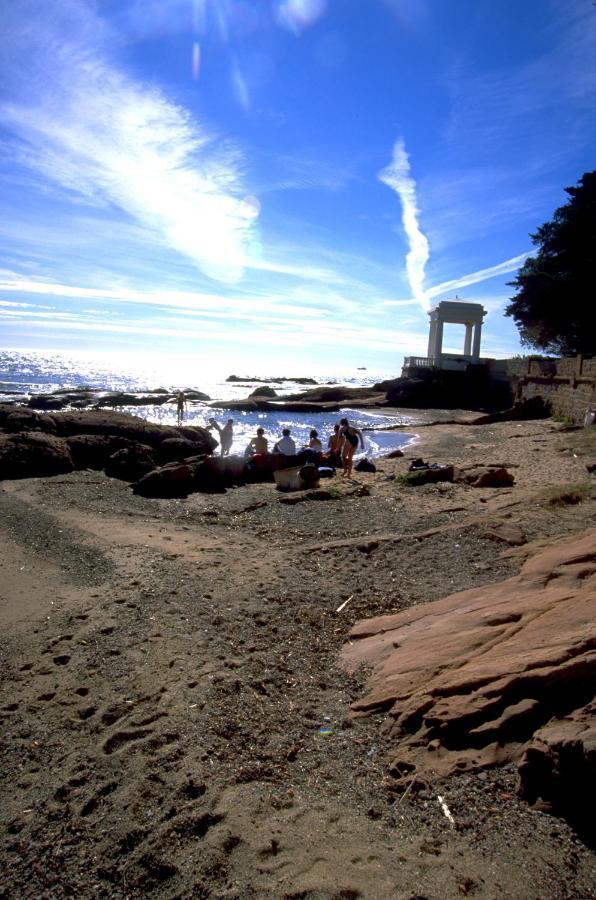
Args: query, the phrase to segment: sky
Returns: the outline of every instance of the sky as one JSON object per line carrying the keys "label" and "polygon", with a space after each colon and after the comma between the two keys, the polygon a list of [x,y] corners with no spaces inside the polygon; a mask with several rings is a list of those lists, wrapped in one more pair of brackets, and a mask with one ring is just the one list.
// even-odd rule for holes
{"label": "sky", "polygon": [[[533,248],[529,235],[568,199],[563,190],[595,167],[596,4],[585,0],[279,0],[0,0],[0,348],[121,352],[133,358],[178,354],[223,364],[292,369],[295,375],[360,367],[399,374],[404,356],[427,355],[429,308],[447,298],[482,303],[486,311],[481,355],[500,358],[522,353],[514,323],[502,313],[513,292],[507,285]],[[443,350],[463,353],[463,326],[446,326]]]}

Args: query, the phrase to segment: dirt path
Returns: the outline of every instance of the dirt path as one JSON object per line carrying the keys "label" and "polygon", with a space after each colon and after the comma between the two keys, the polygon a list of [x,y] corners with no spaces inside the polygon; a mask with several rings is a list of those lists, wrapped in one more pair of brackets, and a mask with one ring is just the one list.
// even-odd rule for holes
{"label": "dirt path", "polygon": [[[511,575],[520,563],[507,544],[487,535],[487,523],[513,519],[531,541],[576,531],[596,519],[593,500],[558,507],[543,499],[544,490],[586,479],[582,460],[560,450],[561,436],[543,422],[466,429],[446,425],[420,430],[424,441],[407,455],[468,464],[477,460],[509,462],[519,483],[510,490],[476,490],[452,484],[403,489],[393,478],[407,467],[407,460],[385,461],[379,471],[337,489],[332,500],[286,505],[269,484],[236,489],[218,497],[195,495],[184,501],[152,501],[133,496],[127,485],[89,472],[62,477],[0,484],[0,527],[4,535],[1,601],[2,828],[0,897],[278,897],[299,898],[590,897],[594,879],[593,856],[562,821],[529,809],[515,797],[515,772],[502,769],[457,777],[412,796],[396,795],[385,767],[382,721],[353,722],[349,703],[362,694],[365,672],[350,678],[337,667],[339,650],[353,621]],[[441,795],[457,823],[452,829],[439,801]],[[401,539],[376,543],[370,536],[389,533]]]}

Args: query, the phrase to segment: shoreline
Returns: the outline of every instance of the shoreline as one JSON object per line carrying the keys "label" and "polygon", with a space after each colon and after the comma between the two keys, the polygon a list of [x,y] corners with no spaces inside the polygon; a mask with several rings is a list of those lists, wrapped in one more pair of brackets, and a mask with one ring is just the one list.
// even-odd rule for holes
{"label": "shoreline", "polygon": [[[0,640],[3,804],[0,856],[5,867],[5,889],[14,897],[48,892],[57,897],[226,896],[338,896],[338,890],[375,900],[399,896],[460,897],[463,883],[481,897],[589,897],[596,874],[594,857],[565,821],[534,810],[517,797],[515,766],[466,772],[401,796],[392,793],[384,715],[352,719],[349,706],[365,695],[366,671],[347,673],[339,666],[340,652],[357,620],[411,609],[457,591],[492,584],[515,575],[533,547],[596,528],[596,501],[588,494],[578,503],[550,502],[573,486],[587,481],[586,458],[552,419],[479,425],[416,423],[416,438],[401,459],[377,459],[378,473],[332,480],[333,490],[326,502],[296,502],[267,483],[248,485],[219,494],[193,494],[186,500],[151,500],[133,495],[127,484],[88,470],[47,478],[0,482],[0,530],[5,538],[0,596],[5,625]],[[516,477],[512,487],[478,489],[455,483],[406,488],[397,482],[414,456],[460,467],[505,464]],[[514,523],[525,535],[521,547],[486,535],[488,523]],[[457,823],[451,828],[436,797],[441,794]]]}

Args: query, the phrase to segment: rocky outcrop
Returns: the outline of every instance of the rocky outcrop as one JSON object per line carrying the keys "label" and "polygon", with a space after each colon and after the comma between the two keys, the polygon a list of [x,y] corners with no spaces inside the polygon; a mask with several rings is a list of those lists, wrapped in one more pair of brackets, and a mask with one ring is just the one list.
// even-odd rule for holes
{"label": "rocky outcrop", "polygon": [[489,465],[485,466],[477,466],[467,467],[460,469],[455,469],[453,476],[453,480],[458,483],[467,484],[473,487],[480,488],[494,487],[498,488],[503,487],[509,487],[513,485],[515,480],[514,477],[505,467],[496,465]]}
{"label": "rocky outcrop", "polygon": [[73,461],[67,445],[64,440],[53,435],[42,432],[27,432],[29,433],[6,434],[0,435],[0,479],[13,479],[31,477],[42,477],[62,474],[72,471],[74,467]]}
{"label": "rocky outcrop", "polygon": [[152,498],[185,498],[193,491],[194,471],[194,466],[187,463],[172,463],[166,466],[155,469],[147,473],[132,485],[133,492],[141,496]]}
{"label": "rocky outcrop", "polygon": [[260,397],[273,399],[277,397],[276,391],[271,386],[263,385],[256,388],[249,396],[249,398]]}
{"label": "rocky outcrop", "polygon": [[217,447],[217,442],[206,429],[191,426],[179,427],[155,425],[139,417],[117,412],[93,411],[58,411],[45,414],[23,407],[0,404],[0,478],[18,478],[57,474],[81,468],[105,469],[109,474],[134,480],[158,464],[179,460],[188,456],[208,455]]}
{"label": "rocky outcrop", "polygon": [[151,448],[146,445],[135,443],[118,450],[107,459],[104,469],[108,476],[131,482],[136,481],[155,469],[155,459]]}
{"label": "rocky outcrop", "polygon": [[[157,389],[145,392],[108,391],[84,388],[64,389],[49,393],[32,395],[28,401],[28,407],[35,410],[51,411],[71,408],[78,409],[93,408],[97,409],[127,406],[149,406],[162,405],[169,402],[175,402],[177,396],[164,389]],[[204,402],[210,399],[208,395],[199,391],[187,389],[184,394],[188,401],[195,401]]]}
{"label": "rocky outcrop", "polygon": [[538,730],[525,750],[519,765],[520,793],[530,804],[539,804],[541,808],[564,816],[595,845],[596,833],[594,829],[594,810],[596,802],[596,704],[592,703],[583,708],[559,719],[554,719]]}
{"label": "rocky outcrop", "polygon": [[[343,665],[352,670],[363,663],[372,667],[365,697],[353,704],[354,715],[384,714],[387,735],[394,748],[388,763],[396,788],[455,772],[521,760],[522,788],[528,798],[547,795],[561,804],[561,786],[572,778],[571,761],[563,747],[572,748],[579,765],[594,772],[594,721],[591,703],[596,679],[596,639],[593,626],[596,616],[596,530],[546,548],[527,560],[518,575],[503,582],[466,591],[395,614],[362,621],[354,626],[342,653]],[[577,789],[575,807],[587,803],[587,796]]]}
{"label": "rocky outcrop", "polygon": [[286,377],[273,377],[266,379],[248,376],[241,376],[231,375],[226,378],[226,382],[231,383],[263,383],[267,384],[276,383],[290,382],[298,384],[309,384],[316,385],[317,383],[315,379],[308,377],[298,377],[294,378]]}
{"label": "rocky outcrop", "polygon": [[512,399],[510,386],[492,382],[488,368],[482,365],[474,366],[470,364],[467,372],[450,371],[431,368],[425,369],[416,369],[416,377],[402,377],[374,384],[374,390],[385,391],[388,404],[397,407],[422,409],[426,408],[445,409],[466,409],[470,410],[499,409],[510,405]]}

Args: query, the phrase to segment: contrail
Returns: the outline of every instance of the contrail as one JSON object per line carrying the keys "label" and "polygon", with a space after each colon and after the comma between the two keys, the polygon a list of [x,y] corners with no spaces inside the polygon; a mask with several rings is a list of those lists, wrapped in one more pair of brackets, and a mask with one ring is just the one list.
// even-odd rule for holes
{"label": "contrail", "polygon": [[423,287],[425,275],[425,266],[429,258],[430,252],[428,240],[419,228],[418,221],[419,211],[416,204],[416,184],[410,173],[409,158],[402,138],[394,144],[393,162],[379,173],[379,179],[398,194],[402,207],[402,221],[410,248],[406,258],[406,269],[409,283],[413,295],[426,312],[429,308],[429,301]]}

